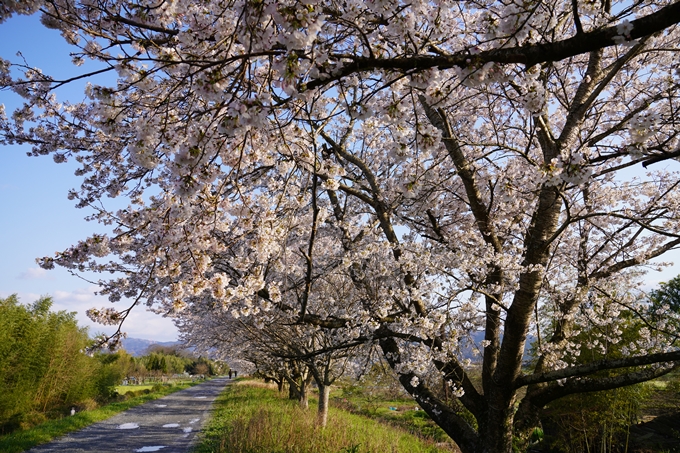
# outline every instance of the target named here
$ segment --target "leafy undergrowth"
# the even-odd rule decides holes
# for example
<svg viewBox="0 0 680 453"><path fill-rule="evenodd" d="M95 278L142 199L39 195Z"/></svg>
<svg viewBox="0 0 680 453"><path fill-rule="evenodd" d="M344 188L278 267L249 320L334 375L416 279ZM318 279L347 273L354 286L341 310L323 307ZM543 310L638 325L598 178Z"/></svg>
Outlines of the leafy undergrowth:
<svg viewBox="0 0 680 453"><path fill-rule="evenodd" d="M216 402L214 415L194 453L367 453L404 452L427 453L452 452L445 446L438 446L432 439L423 439L395 426L387 426L375 420L334 408L330 409L327 428L321 429L315 425L316 411L312 403L308 410L302 410L296 403L279 394L274 388L252 381L245 381L229 386Z"/></svg>
<svg viewBox="0 0 680 453"><path fill-rule="evenodd" d="M26 430L16 432L0 437L0 452L7 453L15 453L22 452L37 445L45 443L70 432L78 430L100 421L107 419L116 414L144 403L192 386L200 382L175 385L159 385L150 390L141 390L134 392L129 392L127 399L109 404L95 409L79 412L72 416L67 416L60 419L51 420Z"/></svg>

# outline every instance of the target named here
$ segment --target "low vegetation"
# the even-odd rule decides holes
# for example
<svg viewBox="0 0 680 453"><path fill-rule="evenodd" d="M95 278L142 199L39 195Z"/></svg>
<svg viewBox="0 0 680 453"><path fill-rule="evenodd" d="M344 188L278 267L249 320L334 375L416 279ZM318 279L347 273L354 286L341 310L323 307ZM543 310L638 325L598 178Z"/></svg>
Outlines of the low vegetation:
<svg viewBox="0 0 680 453"><path fill-rule="evenodd" d="M253 381L243 381L230 386L216 402L214 417L206 429L202 442L194 453L306 453L327 452L348 453L421 452L426 453L451 452L445 445L440 446L432 440L420 437L394 426L388 426L372 419L335 408L331 408L326 428L317 427L314 411L301 409L298 403L286 398L287 394L277 392L276 387Z"/></svg>

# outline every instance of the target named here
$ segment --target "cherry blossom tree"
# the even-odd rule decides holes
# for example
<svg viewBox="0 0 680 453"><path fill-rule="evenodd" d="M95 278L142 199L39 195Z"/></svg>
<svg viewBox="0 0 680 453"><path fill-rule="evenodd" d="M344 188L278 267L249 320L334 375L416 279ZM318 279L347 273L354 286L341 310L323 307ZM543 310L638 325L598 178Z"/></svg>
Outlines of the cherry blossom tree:
<svg viewBox="0 0 680 453"><path fill-rule="evenodd" d="M351 371L356 371L358 364L357 358L370 355L360 350L365 346L363 342L354 342L350 347L342 336L333 331L298 323L293 325L283 322L269 322L266 326L257 322L253 323L254 316L235 318L227 313L204 312L205 317L184 314L180 323L181 337L184 342L200 351L220 356L227 361L236 356L243 361L249 362L259 375L275 381L281 392L284 383L289 383L290 398L299 400L301 407L308 408L308 392L312 379L317 385L319 394L318 403L318 421L320 426L326 426L328 418L330 388L336 380Z"/></svg>
<svg viewBox="0 0 680 453"><path fill-rule="evenodd" d="M673 324L662 321L675 314L644 303L635 289L645 265L680 245L677 159L679 155L677 45L680 4L654 1L616 2L453 2L165 1L61 1L3 3L0 18L41 10L43 24L58 29L74 47L73 64L93 59L101 69L58 81L23 62L0 64L0 83L25 97L26 105L0 120L3 143L31 143L34 155L52 155L57 162L76 158L84 183L69 195L80 205L97 209L92 219L113 226L109 235L95 235L40 263L47 269L59 264L75 272L112 272L98 283L111 300L133 299L129 308L91 310L92 318L116 324L139 302L179 319L199 319L202 312L264 324L274 322L334 331L333 350L367 343L378 346L406 389L465 452L512 452L512 442L525 442L547 404L570 394L615 388L648 380L668 372L680 358ZM594 348L624 340L616 321L622 314L640 324L640 336L616 349L623 354L585 363L577 358L582 330L595 328L605 335L587 346ZM115 86L88 85L84 103L58 101L53 90L68 82L105 72L118 74ZM476 423L436 397L421 378L434 365ZM460 346L477 330L483 330L481 385L474 384ZM538 336L535 364L523 369L528 336ZM106 209L106 197L128 198L129 208Z"/></svg>
<svg viewBox="0 0 680 453"><path fill-rule="evenodd" d="M298 295L291 305L299 307L304 303L313 314L306 322L300 322L298 311L290 309L289 305L282 302L277 303L279 310L269 308L266 316L259 316L260 307L251 305L239 311L215 310L215 305L223 303L219 298L206 299L203 295L186 299L187 307L182 312L178 325L183 341L200 351L220 354L224 359L238 357L251 363L260 374L276 381L281 391L283 383L288 383L291 399L298 399L303 408L308 408L308 390L313 379L319 391L318 406L318 421L320 426L326 426L328 418L330 387L341 377L351 371L355 374L361 363L365 363L371 355L368 350L370 344L369 337L358 335L361 329L358 325L352 329L344 319L340 328L323 328L319 326L320 316L330 299L337 301L331 305L342 303L348 308L357 291L347 278L344 283L332 273L323 273L314 277L313 291L307 291L306 273L301 272L300 282L291 281L294 275L290 267L280 278L288 280L284 294L288 298Z"/></svg>

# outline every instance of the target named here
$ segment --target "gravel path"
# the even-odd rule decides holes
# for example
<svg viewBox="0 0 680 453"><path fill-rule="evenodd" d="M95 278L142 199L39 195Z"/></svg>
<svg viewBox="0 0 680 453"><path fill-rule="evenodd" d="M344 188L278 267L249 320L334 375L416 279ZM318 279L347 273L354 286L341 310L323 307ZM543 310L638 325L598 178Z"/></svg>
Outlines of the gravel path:
<svg viewBox="0 0 680 453"><path fill-rule="evenodd" d="M67 453L90 452L94 453L139 452L187 453L196 439L196 435L207 420L213 401L230 381L225 378L217 378L196 386L180 391L133 408L81 430L73 432L52 442L28 450L29 453Z"/></svg>

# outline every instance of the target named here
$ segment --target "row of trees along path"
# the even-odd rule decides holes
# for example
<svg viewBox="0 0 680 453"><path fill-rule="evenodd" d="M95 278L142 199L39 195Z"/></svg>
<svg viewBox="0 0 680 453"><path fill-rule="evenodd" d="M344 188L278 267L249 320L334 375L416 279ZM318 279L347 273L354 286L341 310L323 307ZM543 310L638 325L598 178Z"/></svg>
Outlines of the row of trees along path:
<svg viewBox="0 0 680 453"><path fill-rule="evenodd" d="M416 0L411 2L262 0L250 1L35 0L2 3L0 22L12 15L39 13L45 26L59 30L72 49L73 74L57 80L18 57L0 61L0 85L21 95L26 103L10 115L0 114L0 141L32 145L32 155L50 155L58 162L76 159L83 184L68 195L111 231L91 236L40 262L46 270L60 265L76 273L101 272L101 292L120 305L88 312L95 321L118 324L141 302L178 319L186 339L198 347L228 348L233 355L248 354L248 342L220 342L220 333L233 326L269 337L294 338L283 347L261 348L272 361L297 357L309 360L336 352L339 362L366 363L372 350L380 353L418 404L467 453L509 453L526 445L546 406L566 395L628 386L663 375L679 364L677 312L650 302L638 291L645 265L680 245L680 194L676 158L680 157L678 59L680 3L657 0L577 1ZM58 100L59 86L88 79L84 101ZM462 352L480 330L481 380ZM439 399L426 378L435 372L456 398ZM533 361L523 353L533 337L536 341ZM98 84L106 72L117 78L106 86ZM108 209L109 197L124 199ZM334 380L330 371L319 384Z"/></svg>

